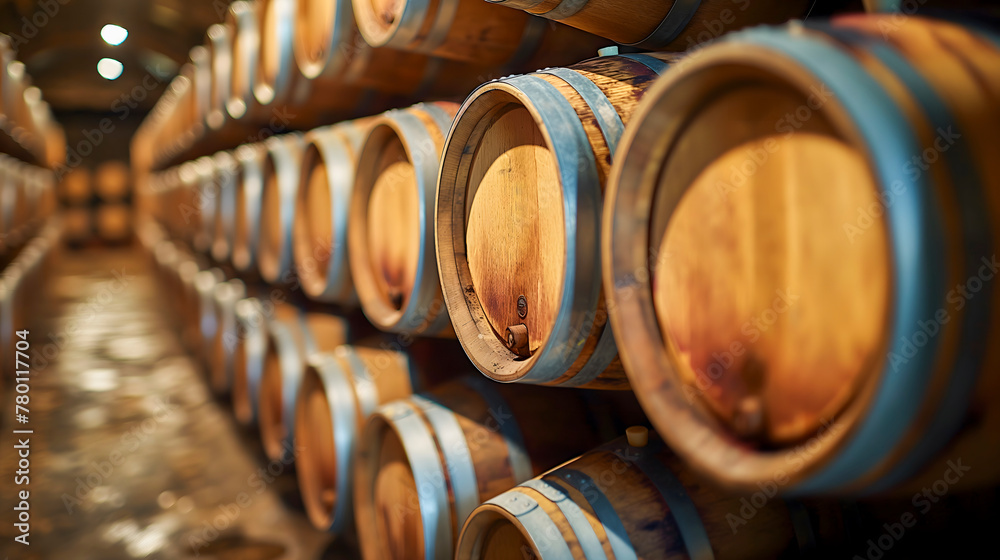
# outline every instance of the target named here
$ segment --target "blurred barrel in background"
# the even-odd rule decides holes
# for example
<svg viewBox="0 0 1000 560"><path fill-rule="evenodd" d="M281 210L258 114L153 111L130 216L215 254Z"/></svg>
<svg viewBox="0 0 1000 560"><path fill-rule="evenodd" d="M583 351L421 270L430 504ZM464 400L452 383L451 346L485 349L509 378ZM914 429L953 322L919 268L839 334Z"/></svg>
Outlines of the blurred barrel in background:
<svg viewBox="0 0 1000 560"><path fill-rule="evenodd" d="M338 535L350 527L353 516L353 460L358 440L369 416L382 404L407 397L418 391L425 391L443 382L466 374L470 368L465 356L454 341L429 340L417 341L403 349L391 336L379 336L351 345L342 345L329 352L314 354L307 364L297 404L296 437L301 452L297 459L297 473L303 501L311 521L318 528Z"/></svg>
<svg viewBox="0 0 1000 560"><path fill-rule="evenodd" d="M268 322L267 330L268 342L265 351L258 398L259 426L263 445L269 459L276 460L288 458L289 452L294 453L293 445L295 433L296 405L307 360L315 353L329 351L347 342L349 333L347 322L341 318L330 314L305 312L296 309L287 316L275 317Z"/></svg>
<svg viewBox="0 0 1000 560"><path fill-rule="evenodd" d="M261 197L260 220L258 226L260 230L257 260L261 277L269 283L288 282L291 277L293 260L292 249L292 230L296 217L296 201L302 167L301 161L304 144L301 134L289 134L269 138L265 143L267 151L263 159L262 176L263 188Z"/></svg>
<svg viewBox="0 0 1000 560"><path fill-rule="evenodd" d="M129 168L125 162L118 160L108 160L97 166L93 174L94 190L103 202L118 202L128 197L131 190Z"/></svg>
<svg viewBox="0 0 1000 560"><path fill-rule="evenodd" d="M348 263L347 248L347 234L350 217L350 199L354 186L356 162L359 150L371 121L365 119L312 130L305 137L306 147L302 162L296 205L297 218L293 227L293 247L295 267L304 292L312 299L346 305L357 304Z"/></svg>
<svg viewBox="0 0 1000 560"><path fill-rule="evenodd" d="M237 148L235 152L237 167L234 196L233 246L231 252L231 262L236 269L244 274L256 272L258 259L258 249L260 242L261 203L264 186L263 171L268 148L261 144L246 144Z"/></svg>

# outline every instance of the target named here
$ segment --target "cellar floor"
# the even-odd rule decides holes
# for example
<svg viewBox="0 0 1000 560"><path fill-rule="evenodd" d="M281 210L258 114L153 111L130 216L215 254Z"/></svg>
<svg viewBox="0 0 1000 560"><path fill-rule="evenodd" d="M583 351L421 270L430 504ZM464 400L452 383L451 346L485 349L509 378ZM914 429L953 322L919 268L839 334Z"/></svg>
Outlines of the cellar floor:
<svg viewBox="0 0 1000 560"><path fill-rule="evenodd" d="M194 361L184 352L168 309L177 303L164 299L140 248L127 247L59 251L38 297L28 326L33 364L28 424L15 424L12 383L6 383L0 432L0 559L38 559L111 560L136 558L257 560L354 558L355 554L331 544L329 537L312 529L302 512L291 466L267 463L255 435L235 424L223 403L211 397ZM30 429L30 546L15 543L15 496L14 473L17 469L13 429Z"/></svg>

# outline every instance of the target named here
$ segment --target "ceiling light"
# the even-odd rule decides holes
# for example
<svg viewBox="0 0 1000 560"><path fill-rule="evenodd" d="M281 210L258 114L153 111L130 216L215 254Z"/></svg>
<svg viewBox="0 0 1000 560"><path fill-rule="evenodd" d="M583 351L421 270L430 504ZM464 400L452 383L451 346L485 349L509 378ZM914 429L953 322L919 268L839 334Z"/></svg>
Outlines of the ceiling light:
<svg viewBox="0 0 1000 560"><path fill-rule="evenodd" d="M98 62L97 67L98 71L101 76L108 80L115 80L123 73L123 64L117 60L109 58L103 58Z"/></svg>
<svg viewBox="0 0 1000 560"><path fill-rule="evenodd" d="M106 24L101 31L101 36L106 43L115 46L119 45L128 37L128 31L123 27L113 24Z"/></svg>

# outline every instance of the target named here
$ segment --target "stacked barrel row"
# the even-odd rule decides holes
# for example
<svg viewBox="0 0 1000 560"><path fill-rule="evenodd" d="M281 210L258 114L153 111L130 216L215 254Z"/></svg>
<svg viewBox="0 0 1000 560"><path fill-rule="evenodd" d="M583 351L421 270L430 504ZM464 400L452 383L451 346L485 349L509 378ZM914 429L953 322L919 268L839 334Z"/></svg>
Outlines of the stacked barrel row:
<svg viewBox="0 0 1000 560"><path fill-rule="evenodd" d="M135 137L134 150L147 165L160 166L204 146L225 147L287 129L312 128L317 123L328 123L372 113L426 98L462 97L481 82L514 70L572 62L595 52L606 41L583 32L488 3L459 0L443 1L439 7L413 2L376 7L373 3L344 0L262 0L233 2L224 21L209 28L205 44L192 48L190 58Z"/></svg>
<svg viewBox="0 0 1000 560"><path fill-rule="evenodd" d="M0 369L0 398L7 402L13 402L13 394L25 394L28 390L28 381L23 377L29 369L27 331L14 331L30 323L30 314L39 296L38 288L49 264L58 250L62 232L62 223L59 218L53 217L45 221L45 225L37 230L36 234L25 240L16 253L4 253L2 261L2 271L0 275ZM24 355L17 355L16 351L21 351Z"/></svg>
<svg viewBox="0 0 1000 560"><path fill-rule="evenodd" d="M23 63L16 60L10 37L0 34L0 151L16 151L18 157L46 167L53 168L65 161L65 135L62 129L55 121L48 105L43 99L39 88L32 85Z"/></svg>
<svg viewBox="0 0 1000 560"><path fill-rule="evenodd" d="M990 34L943 22L872 16L738 32L685 58L671 54L617 54L483 84L461 104L427 103L225 150L151 174L152 212L176 242L151 235L147 244L180 302L190 343L219 394L230 393L237 418L257 425L271 460L297 449L298 477L310 518L323 529L342 534L355 524L365 558L482 558L773 557L839 542L846 522L838 508L785 504L773 494L848 494L918 489L941 479L970 488L996 483L995 379L990 330L996 307L990 295L993 193L999 185L988 152L995 148L997 41ZM634 389L675 456L641 430L548 471L610 437L591 421L589 393L567 388ZM447 343L456 337L473 365L488 378L462 375L470 366ZM598 398L621 419L629 416L606 391Z"/></svg>
<svg viewBox="0 0 1000 560"><path fill-rule="evenodd" d="M27 241L34 235L45 221L56 209L56 200L55 177L51 170L36 166L0 153L0 261L8 262Z"/></svg>

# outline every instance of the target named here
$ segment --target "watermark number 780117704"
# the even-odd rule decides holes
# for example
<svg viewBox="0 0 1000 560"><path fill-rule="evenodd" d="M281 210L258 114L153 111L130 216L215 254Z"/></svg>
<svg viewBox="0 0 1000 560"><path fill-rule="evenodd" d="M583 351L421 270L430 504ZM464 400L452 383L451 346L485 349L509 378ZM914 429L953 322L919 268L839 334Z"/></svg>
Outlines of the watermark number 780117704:
<svg viewBox="0 0 1000 560"><path fill-rule="evenodd" d="M17 454L17 468L14 473L14 484L18 489L14 507L15 521L14 525L18 532L14 540L25 545L29 545L30 525L30 442L33 429L28 429L30 396L29 344L29 330L15 331L15 402L14 447Z"/></svg>

